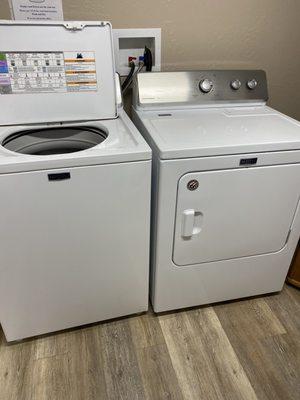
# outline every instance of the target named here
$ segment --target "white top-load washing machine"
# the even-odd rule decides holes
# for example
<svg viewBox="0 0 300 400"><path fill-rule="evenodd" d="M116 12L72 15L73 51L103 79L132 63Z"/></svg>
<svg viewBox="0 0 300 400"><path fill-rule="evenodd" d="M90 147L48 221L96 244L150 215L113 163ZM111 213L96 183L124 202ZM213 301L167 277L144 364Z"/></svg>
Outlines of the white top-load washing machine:
<svg viewBox="0 0 300 400"><path fill-rule="evenodd" d="M153 188L151 274L151 298L156 312L278 291L282 288L300 233L299 197L300 193L300 123L266 106L267 94L266 76L263 71L245 71L199 71L140 74L136 81L134 122L153 149Z"/></svg>
<svg viewBox="0 0 300 400"><path fill-rule="evenodd" d="M0 205L1 213L0 236L0 321L8 341L148 310L148 256L150 221L151 150L123 110L118 106L112 44L111 25L107 22L13 22L0 21Z"/></svg>

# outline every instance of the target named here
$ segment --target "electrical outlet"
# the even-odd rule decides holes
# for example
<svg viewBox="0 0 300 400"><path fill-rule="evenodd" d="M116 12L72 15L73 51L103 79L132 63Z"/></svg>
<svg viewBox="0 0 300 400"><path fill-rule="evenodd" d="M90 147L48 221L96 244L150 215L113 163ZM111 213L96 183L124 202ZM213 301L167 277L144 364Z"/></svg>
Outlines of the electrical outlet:
<svg viewBox="0 0 300 400"><path fill-rule="evenodd" d="M116 71L122 76L128 75L130 70L129 63L129 57L137 57L134 61L138 64L139 57L144 55L144 47L146 46L152 51L153 64L152 71L160 71L161 67L161 28L156 28L148 29L113 29L114 48Z"/></svg>

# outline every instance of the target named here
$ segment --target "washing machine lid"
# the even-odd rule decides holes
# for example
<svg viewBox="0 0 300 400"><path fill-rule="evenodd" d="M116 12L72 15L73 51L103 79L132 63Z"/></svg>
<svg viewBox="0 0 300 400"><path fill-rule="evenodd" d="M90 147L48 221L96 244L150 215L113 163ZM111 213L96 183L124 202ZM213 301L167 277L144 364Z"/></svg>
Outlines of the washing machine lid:
<svg viewBox="0 0 300 400"><path fill-rule="evenodd" d="M227 155L235 154L276 151L300 150L300 123L266 106L250 107L239 107L174 110L148 111L136 111L136 116L140 119L143 129L153 148L159 155L160 159L171 159L195 157Z"/></svg>
<svg viewBox="0 0 300 400"><path fill-rule="evenodd" d="M116 118L117 114L117 105L115 85L115 74L112 41L112 30L109 22L71 22L63 21L59 22L45 21L0 21L0 125L43 123L67 121L79 121Z"/></svg>

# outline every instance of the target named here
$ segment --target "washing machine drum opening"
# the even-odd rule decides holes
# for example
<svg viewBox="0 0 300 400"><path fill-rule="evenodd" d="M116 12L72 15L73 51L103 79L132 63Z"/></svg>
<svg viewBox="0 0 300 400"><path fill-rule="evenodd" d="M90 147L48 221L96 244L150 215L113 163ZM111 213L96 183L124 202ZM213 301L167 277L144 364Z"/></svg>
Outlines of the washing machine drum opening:
<svg viewBox="0 0 300 400"><path fill-rule="evenodd" d="M23 154L34 155L47 155L71 153L85 150L93 147L103 142L107 138L108 134L103 130L91 127L66 127L62 128L54 128L30 130L23 131L12 134L3 140L2 145L5 148L11 151Z"/></svg>

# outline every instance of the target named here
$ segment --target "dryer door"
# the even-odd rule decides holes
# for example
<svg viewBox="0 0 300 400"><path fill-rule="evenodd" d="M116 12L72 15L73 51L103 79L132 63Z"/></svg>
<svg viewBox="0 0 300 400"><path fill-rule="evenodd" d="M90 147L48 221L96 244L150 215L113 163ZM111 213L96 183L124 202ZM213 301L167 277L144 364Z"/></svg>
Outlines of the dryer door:
<svg viewBox="0 0 300 400"><path fill-rule="evenodd" d="M285 246L299 201L300 191L300 164L293 165L245 168L193 173L186 174L179 180L173 251L173 260L175 264L180 266L256 255L277 252Z"/></svg>

